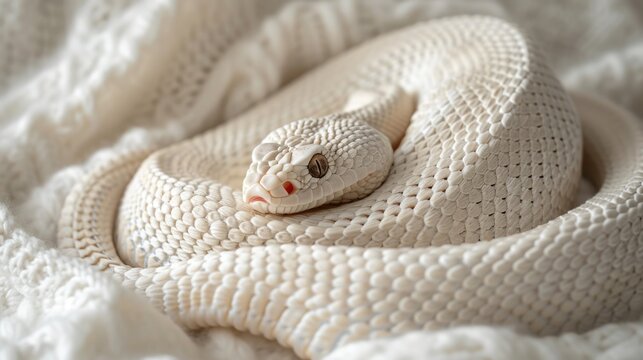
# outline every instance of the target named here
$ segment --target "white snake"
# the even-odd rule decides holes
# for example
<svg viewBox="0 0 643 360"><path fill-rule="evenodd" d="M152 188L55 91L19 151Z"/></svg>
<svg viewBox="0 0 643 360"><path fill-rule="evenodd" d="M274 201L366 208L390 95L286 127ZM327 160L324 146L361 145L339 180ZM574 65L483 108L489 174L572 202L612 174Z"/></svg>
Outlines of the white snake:
<svg viewBox="0 0 643 360"><path fill-rule="evenodd" d="M399 88L392 87L387 90L372 92L357 92L350 97L343 112L321 117L314 117L290 123L271 132L262 143L253 150L252 163L243 183L244 198L256 211L283 214L296 213L326 204L337 204L356 200L370 194L381 185L387 176L393 160L393 146L400 143L413 110L413 100Z"/></svg>
<svg viewBox="0 0 643 360"><path fill-rule="evenodd" d="M61 221L59 244L116 276L186 327L229 326L277 340L305 357L320 357L341 344L356 340L465 323L511 324L539 334L551 334L566 330L582 330L638 312L643 308L643 247L641 235L643 211L642 129L628 116L614 117L608 125L609 110L587 102L581 112L583 133L572 102L524 36L512 26L496 19L466 17L434 21L375 39L313 71L238 118L200 136L152 153L128 153L94 170L68 197ZM584 171L600 189L592 199L572 210L585 152Z"/></svg>

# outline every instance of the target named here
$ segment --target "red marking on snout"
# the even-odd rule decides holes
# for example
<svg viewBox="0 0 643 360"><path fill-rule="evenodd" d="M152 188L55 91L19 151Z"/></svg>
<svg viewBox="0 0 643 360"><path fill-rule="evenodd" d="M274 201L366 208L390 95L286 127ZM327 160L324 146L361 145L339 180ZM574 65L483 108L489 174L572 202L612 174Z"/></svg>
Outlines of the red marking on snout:
<svg viewBox="0 0 643 360"><path fill-rule="evenodd" d="M287 181L282 184L282 185L284 189L289 195L293 193L295 191L295 187L294 186L290 181Z"/></svg>
<svg viewBox="0 0 643 360"><path fill-rule="evenodd" d="M266 203L268 202L262 197L260 196L253 196L249 198L248 202L253 202L258 201Z"/></svg>

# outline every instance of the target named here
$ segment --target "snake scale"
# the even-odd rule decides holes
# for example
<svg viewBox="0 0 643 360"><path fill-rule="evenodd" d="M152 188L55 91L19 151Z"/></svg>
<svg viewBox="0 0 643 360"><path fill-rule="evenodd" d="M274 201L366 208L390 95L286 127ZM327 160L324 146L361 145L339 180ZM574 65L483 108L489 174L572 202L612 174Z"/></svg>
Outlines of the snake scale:
<svg viewBox="0 0 643 360"><path fill-rule="evenodd" d="M61 218L59 244L96 266L109 271L185 327L229 326L280 341L303 357L318 358L345 342L468 323L513 325L540 335L582 330L635 313L642 308L643 239L642 132L638 123L616 118L609 124L599 115L606 110L586 102L578 117L571 98L562 88L531 43L515 27L500 20L482 17L458 17L421 24L369 41L310 72L235 119L194 138L154 152L129 152L94 169L69 195ZM577 207L573 205L582 170L599 189L594 197ZM357 168L390 161L390 167L377 172ZM327 135L304 131L313 122ZM283 199L268 210L268 196ZM290 204L287 199L291 193L302 195ZM322 195L304 193L316 188ZM326 126L336 120L344 125Z"/></svg>

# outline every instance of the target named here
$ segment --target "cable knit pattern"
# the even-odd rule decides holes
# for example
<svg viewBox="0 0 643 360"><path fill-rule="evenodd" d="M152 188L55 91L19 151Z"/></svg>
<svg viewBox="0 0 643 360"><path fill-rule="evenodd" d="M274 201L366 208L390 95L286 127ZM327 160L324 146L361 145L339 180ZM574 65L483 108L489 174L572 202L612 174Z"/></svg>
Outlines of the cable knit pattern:
<svg viewBox="0 0 643 360"><path fill-rule="evenodd" d="M139 1L55 2L44 7L28 1L6 1L0 2L0 40L5 50L0 56L0 202L0 265L0 339L3 356L48 356L85 358L113 354L135 357L158 354L177 357L264 358L267 353L282 359L286 353L260 340L219 330L197 335L195 343L149 305L82 262L65 257L59 250L48 249L53 245L64 198L86 173L115 159L124 152L140 150L142 154L193 135L236 116L288 82L331 57L374 36L422 20L464 13L478 13L499 16L516 22L542 44L549 62L567 87L598 91L641 116L642 75L640 5L635 1L568 1L560 6L526 1L359 1L295 3L282 7L282 1ZM463 328L417 336L449 336L454 346L438 346L430 354L449 354L465 349L492 358L500 357L500 345L515 357L523 343L535 351L525 354L532 359L570 354L635 358L640 352L641 324L603 326L586 334L540 339L518 336L510 330ZM242 38L254 37L271 54L298 57L297 67L286 67L284 58L263 55L257 47L241 46ZM309 50L288 49L296 35L312 39ZM422 359L427 352L406 338L390 341L418 351L412 354ZM625 310L608 300L605 305L610 317ZM363 354L373 351L368 342L354 344L352 348L363 347ZM616 284L625 291L635 291L631 283ZM305 26L294 32L292 24L299 21ZM636 312L623 319L638 320ZM250 69L250 76L237 76ZM629 309L640 308L634 301Z"/></svg>

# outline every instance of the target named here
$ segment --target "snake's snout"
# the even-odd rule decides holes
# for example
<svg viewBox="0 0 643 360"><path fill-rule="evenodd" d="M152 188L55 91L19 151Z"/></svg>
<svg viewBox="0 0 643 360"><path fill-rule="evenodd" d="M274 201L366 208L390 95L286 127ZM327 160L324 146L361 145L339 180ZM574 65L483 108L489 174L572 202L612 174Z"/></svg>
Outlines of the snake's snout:
<svg viewBox="0 0 643 360"><path fill-rule="evenodd" d="M244 192L244 200L248 203L260 202L263 203L273 203L275 199L282 198L290 195L296 191L295 185L290 181L282 181L277 177L273 175L266 175L262 177L260 182L253 185Z"/></svg>
<svg viewBox="0 0 643 360"><path fill-rule="evenodd" d="M272 197L284 197L288 195L288 194L285 190L282 185L282 181L276 175L269 174L262 176L262 177L259 183L263 188L269 192Z"/></svg>
<svg viewBox="0 0 643 360"><path fill-rule="evenodd" d="M244 193L244 201L248 203L259 202L265 203L269 203L272 198L271 194L264 188L259 184L254 184L248 189Z"/></svg>

